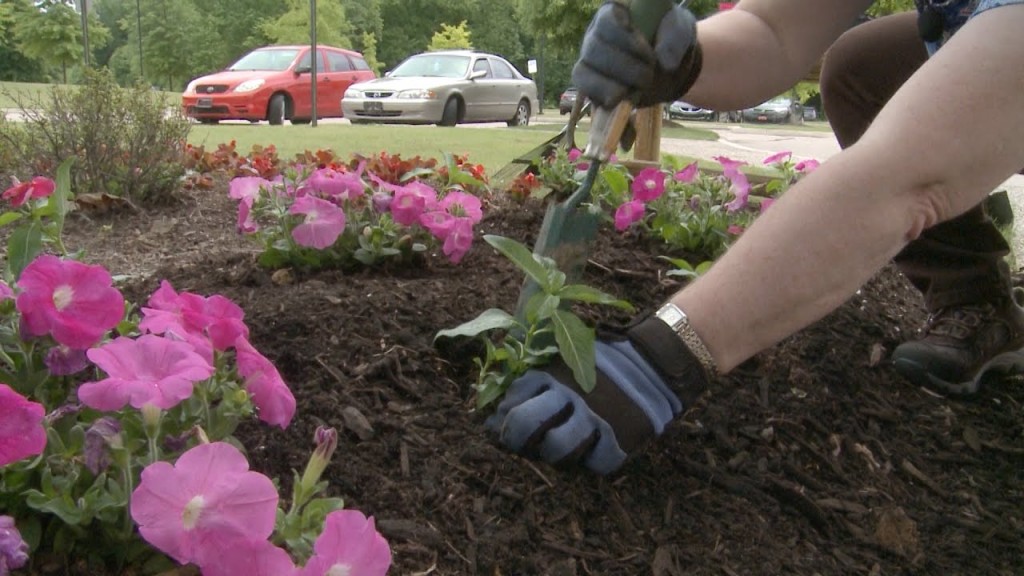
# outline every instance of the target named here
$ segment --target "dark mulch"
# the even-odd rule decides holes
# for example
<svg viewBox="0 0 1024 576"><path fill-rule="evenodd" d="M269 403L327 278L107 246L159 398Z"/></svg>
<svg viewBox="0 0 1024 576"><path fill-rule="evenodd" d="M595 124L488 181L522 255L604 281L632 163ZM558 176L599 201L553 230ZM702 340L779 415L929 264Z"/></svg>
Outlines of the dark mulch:
<svg viewBox="0 0 1024 576"><path fill-rule="evenodd" d="M254 265L254 247L234 235L234 206L221 192L197 193L180 205L130 214L71 218L69 245L87 250L86 259L107 264L115 274L127 274L126 295L139 303L166 277L180 290L229 296L244 308L254 344L276 363L298 398L297 418L286 432L249 422L239 431L257 469L290 483L292 470L304 467L316 425L327 424L342 430L340 446L328 473L331 493L375 518L394 551L393 574L575 575L962 574L1024 574L1024 389L1018 381L994 382L980 400L965 402L938 397L902 381L887 364L888 353L925 319L915 292L893 270L886 269L833 314L720 379L655 445L610 479L533 463L503 451L483 429L484 413L475 410L469 345L434 346L435 332L464 322L490 306L512 310L522 278L515 268L481 241L458 267L431 258L428 267L352 273L271 274ZM647 312L679 288L651 246L606 231L595 246L585 282L616 294ZM495 207L480 229L531 243L541 223L539 205ZM592 320L626 321L587 311Z"/></svg>

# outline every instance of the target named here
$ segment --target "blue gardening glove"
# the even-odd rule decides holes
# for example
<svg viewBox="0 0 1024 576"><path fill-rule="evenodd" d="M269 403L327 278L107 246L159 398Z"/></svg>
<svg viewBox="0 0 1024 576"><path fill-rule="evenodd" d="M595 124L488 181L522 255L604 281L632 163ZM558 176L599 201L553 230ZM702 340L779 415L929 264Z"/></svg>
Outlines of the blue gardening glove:
<svg viewBox="0 0 1024 576"><path fill-rule="evenodd" d="M572 83L597 105L610 109L628 97L639 107L678 100L695 82L701 70L702 56L697 39L696 18L691 12L677 5L668 11L660 22L653 45L631 26L631 18L628 6L609 0L599 8L586 31L582 44L579 58L572 71Z"/></svg>
<svg viewBox="0 0 1024 576"><path fill-rule="evenodd" d="M496 412L486 422L487 428L498 434L499 441L512 451L555 464L579 463L600 474L609 474L621 467L628 457L664 431L666 425L706 388L707 377L700 363L667 324L652 316L628 330L625 337L595 342L597 385L590 393L583 392L564 363L558 361L543 369L531 370L511 384Z"/></svg>

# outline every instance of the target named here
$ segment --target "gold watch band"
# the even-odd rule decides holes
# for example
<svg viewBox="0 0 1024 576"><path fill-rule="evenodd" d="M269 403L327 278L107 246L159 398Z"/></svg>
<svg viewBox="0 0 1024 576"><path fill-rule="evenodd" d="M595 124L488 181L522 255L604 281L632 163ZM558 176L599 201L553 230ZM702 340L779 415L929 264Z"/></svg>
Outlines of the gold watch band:
<svg viewBox="0 0 1024 576"><path fill-rule="evenodd" d="M687 315L678 307L671 303L666 303L656 312L655 316L670 326L691 351L704 367L709 377L715 377L718 373L716 363L706 346L690 324Z"/></svg>

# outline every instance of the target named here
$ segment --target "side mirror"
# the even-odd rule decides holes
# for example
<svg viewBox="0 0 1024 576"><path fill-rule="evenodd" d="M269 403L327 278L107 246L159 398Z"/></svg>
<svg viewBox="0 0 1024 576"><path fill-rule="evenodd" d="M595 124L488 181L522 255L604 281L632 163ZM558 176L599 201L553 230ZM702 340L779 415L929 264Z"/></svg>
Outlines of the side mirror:
<svg viewBox="0 0 1024 576"><path fill-rule="evenodd" d="M294 72L297 76L302 74L311 72L311 66L309 65L303 65L295 68Z"/></svg>
<svg viewBox="0 0 1024 576"><path fill-rule="evenodd" d="M475 70L470 73L469 80L473 80L487 76L487 72L484 70Z"/></svg>
<svg viewBox="0 0 1024 576"><path fill-rule="evenodd" d="M388 70L384 72L383 76L386 77L391 77L392 71L390 70Z"/></svg>

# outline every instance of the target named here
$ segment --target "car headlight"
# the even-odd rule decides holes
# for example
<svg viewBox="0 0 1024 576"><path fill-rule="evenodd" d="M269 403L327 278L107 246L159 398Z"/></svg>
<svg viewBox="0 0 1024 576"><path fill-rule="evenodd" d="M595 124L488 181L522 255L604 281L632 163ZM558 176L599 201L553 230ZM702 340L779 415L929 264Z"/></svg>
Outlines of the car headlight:
<svg viewBox="0 0 1024 576"><path fill-rule="evenodd" d="M253 91L261 87L265 84L265 79L252 79L244 82L238 85L234 90L236 92L248 92Z"/></svg>
<svg viewBox="0 0 1024 576"><path fill-rule="evenodd" d="M346 90L343 96L345 98L352 98L356 99L363 98L363 91L351 88Z"/></svg>
<svg viewBox="0 0 1024 576"><path fill-rule="evenodd" d="M397 97L400 99L422 99L429 100L436 99L437 95L434 91L426 89L415 89L413 90L407 90L398 93Z"/></svg>

